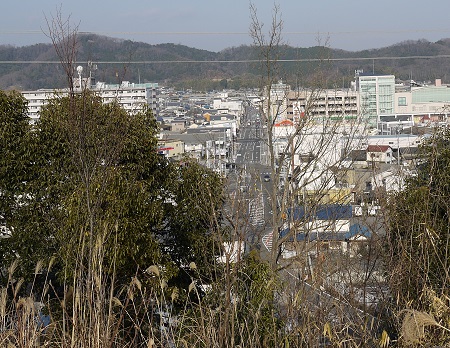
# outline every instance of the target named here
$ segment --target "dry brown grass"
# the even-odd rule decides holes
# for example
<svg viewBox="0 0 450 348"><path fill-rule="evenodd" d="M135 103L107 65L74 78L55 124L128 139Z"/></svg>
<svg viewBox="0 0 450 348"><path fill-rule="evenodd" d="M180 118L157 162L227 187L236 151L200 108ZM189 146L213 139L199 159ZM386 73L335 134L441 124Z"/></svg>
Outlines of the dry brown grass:
<svg viewBox="0 0 450 348"><path fill-rule="evenodd" d="M424 342L426 338L426 327L435 327L440 329L444 331L450 332L450 329L447 328L438 323L432 314L413 310L405 310L400 313L404 315L401 327L401 332L402 340L407 346L411 346L419 344Z"/></svg>

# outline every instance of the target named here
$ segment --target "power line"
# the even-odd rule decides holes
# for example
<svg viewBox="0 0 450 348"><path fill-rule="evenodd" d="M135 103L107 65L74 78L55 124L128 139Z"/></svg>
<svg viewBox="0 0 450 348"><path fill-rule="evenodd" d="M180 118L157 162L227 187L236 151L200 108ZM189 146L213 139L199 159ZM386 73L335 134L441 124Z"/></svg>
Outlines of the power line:
<svg viewBox="0 0 450 348"><path fill-rule="evenodd" d="M425 29L420 29L389 30L368 30L346 31L329 31L323 32L313 31L289 31L281 33L284 35L338 35L383 34L397 34L420 33L443 32L450 32L450 28L431 28ZM176 31L172 32L154 31L79 31L78 34L91 34L104 35L108 34L117 35L219 35L217 36L226 35L249 35L249 32L243 32L221 31L217 32L207 31ZM44 34L44 30L0 30L0 35L23 34Z"/></svg>
<svg viewBox="0 0 450 348"><path fill-rule="evenodd" d="M378 57L356 57L334 58L316 58L294 59L287 59L271 60L271 62L289 63L304 62L316 62L339 61L369 61L392 60L421 59L440 59L438 58L446 59L450 58L450 55L425 56L421 55L422 56L412 56L392 57L388 56ZM134 64L132 65L141 64L170 64L174 63L187 64L211 64L216 63L225 64L230 63L234 64L243 63L259 63L263 60L167 60L165 61L95 61L96 64ZM0 61L0 64L62 64L58 61ZM91 61L78 61L73 64L87 64Z"/></svg>

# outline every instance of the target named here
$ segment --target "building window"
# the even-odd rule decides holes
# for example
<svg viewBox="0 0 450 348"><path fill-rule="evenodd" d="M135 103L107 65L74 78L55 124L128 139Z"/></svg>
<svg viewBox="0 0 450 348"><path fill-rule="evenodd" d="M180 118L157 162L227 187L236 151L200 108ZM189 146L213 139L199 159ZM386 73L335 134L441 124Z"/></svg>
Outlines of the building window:
<svg viewBox="0 0 450 348"><path fill-rule="evenodd" d="M407 104L406 97L398 97L398 106L407 106Z"/></svg>

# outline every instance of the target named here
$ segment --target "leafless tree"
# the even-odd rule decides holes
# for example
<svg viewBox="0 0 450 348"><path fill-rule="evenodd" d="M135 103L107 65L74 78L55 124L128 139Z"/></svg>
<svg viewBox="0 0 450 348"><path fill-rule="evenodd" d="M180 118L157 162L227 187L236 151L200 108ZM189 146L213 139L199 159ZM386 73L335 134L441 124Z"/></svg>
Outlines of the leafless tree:
<svg viewBox="0 0 450 348"><path fill-rule="evenodd" d="M49 37L52 42L53 46L58 57L67 79L67 86L70 90L70 94L73 94L74 84L74 74L76 70L76 60L79 47L78 40L78 31L79 25L73 25L70 20L70 15L67 19L63 18L62 8L60 6L56 11L55 15L51 15L49 18L45 17L48 31L43 32Z"/></svg>
<svg viewBox="0 0 450 348"><path fill-rule="evenodd" d="M308 81L308 87L301 86L301 70L291 77L283 71L282 58L283 43L282 36L283 23L279 6L274 6L271 25L266 29L259 19L256 6L250 4L251 18L250 34L259 56L261 76L259 115L263 124L268 125L261 139L268 155L267 164L271 173L271 182L267 194L269 198L272 212L270 227L271 248L269 258L272 269L283 274L294 283L292 298L297 290L303 293L303 306L312 314L316 305L321 308L320 317L315 318L316 333L332 320L340 322L334 329L341 328L342 332L353 327L355 322L362 323L372 317L365 302L367 285L378 283L377 270L381 249L375 244L367 243L354 244L353 251L344 252L335 250L343 247L344 241L334 240L321 241L315 238L318 233L343 234L344 225L337 211L326 220L314 220L313 216L328 205L349 207L353 199L352 192L357 184L350 152L363 147L362 143L366 141L367 125L360 114L348 114L345 102L338 104L335 100L350 100L351 91L338 89L327 89L327 78L330 66L328 45L328 39L320 45L320 56L316 59L315 81ZM373 330L367 326L363 340L373 339ZM279 298L289 302L289 295L285 294ZM289 80L295 80L293 91L289 85ZM372 233L376 235L378 226L373 226ZM300 312L293 311L291 315L298 316ZM319 298L317 303L312 300L315 296ZM359 319L352 323L350 317ZM355 291L349 296L350 287ZM345 280L346 285L337 284Z"/></svg>

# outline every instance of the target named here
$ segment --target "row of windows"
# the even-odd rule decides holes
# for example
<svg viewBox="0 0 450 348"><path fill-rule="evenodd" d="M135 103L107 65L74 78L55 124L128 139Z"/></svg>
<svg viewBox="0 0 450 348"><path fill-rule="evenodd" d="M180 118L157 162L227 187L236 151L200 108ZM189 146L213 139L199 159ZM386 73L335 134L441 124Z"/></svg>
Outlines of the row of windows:
<svg viewBox="0 0 450 348"><path fill-rule="evenodd" d="M343 96L345 97L338 96L335 96L331 97L326 97L328 98L323 97L317 98L313 98L315 100L320 100L322 101L327 100L332 101L351 100L356 100L357 98L357 96ZM291 103L298 102L304 102L311 99L311 98L289 98L289 102Z"/></svg>
<svg viewBox="0 0 450 348"><path fill-rule="evenodd" d="M110 91L105 90L100 93L105 94L139 94L137 93L141 94L145 92L142 90L117 90L119 91L114 90L110 90Z"/></svg>
<svg viewBox="0 0 450 348"><path fill-rule="evenodd" d="M345 103L315 103L310 106L315 107L324 107L328 106L330 108L336 107L351 106L355 106L356 108L357 104L356 101L352 103L347 102ZM299 104L301 105L296 105L296 107L301 107L306 108L306 104ZM295 105L291 104L287 106L294 109L294 106Z"/></svg>

